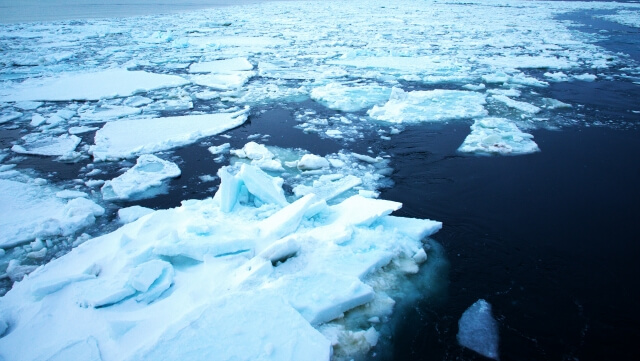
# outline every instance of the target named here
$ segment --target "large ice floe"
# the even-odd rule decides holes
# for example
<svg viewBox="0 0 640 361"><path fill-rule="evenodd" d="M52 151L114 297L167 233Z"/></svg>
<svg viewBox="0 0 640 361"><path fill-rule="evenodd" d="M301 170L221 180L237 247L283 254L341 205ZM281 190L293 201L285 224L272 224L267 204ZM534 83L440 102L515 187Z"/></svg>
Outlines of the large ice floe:
<svg viewBox="0 0 640 361"><path fill-rule="evenodd" d="M365 306L388 297L374 284L379 270L391 263L406 263L400 272L415 273L418 264L426 260L423 240L440 229L441 223L429 220L394 217L389 214L400 208L400 203L354 195L333 206L311 192L289 204L281 187L282 180L271 177L254 165L241 164L220 169L221 186L213 198L185 201L177 208L152 212L112 233L87 241L66 255L36 270L0 299L2 323L9 326L0 340L0 355L10 360L61 359L124 360L178 359L307 360L330 360L333 342L317 326L326 325L350 312L369 312L367 319L389 311ZM376 345L377 333L372 322L367 331L360 334L363 349ZM39 347L16 347L35 344Z"/></svg>
<svg viewBox="0 0 640 361"><path fill-rule="evenodd" d="M458 150L462 152L484 154L498 154L513 155L533 153L539 151L539 147L533 140L533 135L522 132L514 123L506 119L500 118L483 118L475 121L471 128L471 133L465 139L463 143Z"/></svg>
<svg viewBox="0 0 640 361"><path fill-rule="evenodd" d="M158 118L150 118L123 120L106 123L95 135L95 144L89 149L95 160L102 160L128 158L143 154L157 152L192 143L201 138L217 134L238 126L246 121L248 109L233 112Z"/></svg>

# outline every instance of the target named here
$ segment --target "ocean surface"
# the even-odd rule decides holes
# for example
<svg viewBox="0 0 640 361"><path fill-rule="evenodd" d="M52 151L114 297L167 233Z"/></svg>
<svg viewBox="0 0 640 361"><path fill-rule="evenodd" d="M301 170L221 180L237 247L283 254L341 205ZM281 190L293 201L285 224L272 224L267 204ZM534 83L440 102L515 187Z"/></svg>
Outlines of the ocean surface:
<svg viewBox="0 0 640 361"><path fill-rule="evenodd" d="M456 340L459 315L481 297L491 303L500 329L500 360L640 360L640 315L636 308L640 300L638 224L640 217L640 113L628 109L640 110L640 86L631 79L617 78L608 81L550 83L549 87L535 90L542 96L581 106L561 114L575 122L564 122L562 126L529 130L542 152L519 156L490 156L462 155L457 149L468 134L470 122L410 125L387 142L374 133L348 145L350 151L365 153L369 150L390 154L393 184L383 189L379 197L404 203L396 215L442 221L445 227L431 238L442 246L448 265L436 290L410 304L400 303L395 331L382 343L387 349L373 349L366 358L372 360L484 360L482 356L460 346ZM178 4L141 1L130 7L95 1L61 1L43 7L41 2L0 1L0 22L43 21L75 18L112 17L181 11L237 3L230 1L191 1ZM228 132L232 148L240 148L250 134L270 135L268 145L306 149L321 156L339 151L346 146L334 139L323 139L295 128L297 108L313 109L322 115L322 107L308 101L265 106L254 110L247 123ZM208 197L216 190L215 183L197 182L199 176L213 174L221 164L213 164L206 145L194 145L174 150L172 157L180 160L181 175L162 195L119 205L136 204L157 209L179 206L183 199ZM580 32L608 34L598 45L640 61L640 29L592 17L601 13L580 11L562 17L579 23ZM47 161L39 157L28 157L17 168L55 174L60 179L73 179L88 162L66 164ZM16 129L2 129L0 145L6 147L22 135ZM110 179L118 170L114 169L98 178ZM214 137L205 141L219 143L224 139Z"/></svg>

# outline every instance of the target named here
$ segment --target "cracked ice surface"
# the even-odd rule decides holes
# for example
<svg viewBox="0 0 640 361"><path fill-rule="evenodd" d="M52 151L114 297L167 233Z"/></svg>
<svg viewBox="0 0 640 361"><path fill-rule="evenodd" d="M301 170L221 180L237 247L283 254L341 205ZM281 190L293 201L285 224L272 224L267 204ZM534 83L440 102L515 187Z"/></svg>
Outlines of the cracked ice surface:
<svg viewBox="0 0 640 361"><path fill-rule="evenodd" d="M377 271L394 259L402 259L415 265L424 260L423 238L440 230L441 222L388 216L400 207L400 203L354 196L332 206L311 193L291 203L285 201L278 181L254 166L243 164L239 170L221 168L222 186L212 199L184 201L181 207L153 212L109 234L88 241L64 256L38 269L0 300L4 320L12 330L0 340L3 355L13 360L58 357L83 359L97 355L103 360L132 360L165 358L172 359L208 359L214 355L226 359L303 360L329 360L331 353L331 342L313 326L329 324L344 313L375 299L375 291L368 283L375 282ZM6 347L34 341L47 347ZM372 329L366 339L375 345L376 331ZM70 318L84 321L77 323L64 322ZM54 306L59 312L46 311ZM240 343L243 347L228 347Z"/></svg>

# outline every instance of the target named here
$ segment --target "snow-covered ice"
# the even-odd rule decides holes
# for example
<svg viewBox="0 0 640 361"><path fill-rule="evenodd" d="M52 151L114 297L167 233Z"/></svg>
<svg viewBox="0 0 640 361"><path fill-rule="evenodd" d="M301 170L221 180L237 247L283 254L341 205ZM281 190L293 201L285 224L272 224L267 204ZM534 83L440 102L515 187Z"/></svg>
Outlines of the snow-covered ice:
<svg viewBox="0 0 640 361"><path fill-rule="evenodd" d="M155 188L160 187L165 179L178 177L181 173L180 169L175 163L161 159L154 155L150 154L143 154L138 158L135 166L128 170L123 174L111 180L105 182L101 189L102 195L104 200L125 200L134 198L139 199L148 197L145 193Z"/></svg>
<svg viewBox="0 0 640 361"><path fill-rule="evenodd" d="M378 271L395 259L416 263L414 255L424 252L422 238L439 231L441 222L388 216L400 203L354 196L331 207L312 193L291 203L285 200L277 178L270 177L255 166L244 164L239 169L221 168L222 186L213 198L186 201L178 208L153 212L109 234L87 241L64 256L36 270L0 299L3 321L9 325L10 332L0 339L1 355L12 360L59 357L89 357L97 355L104 360L171 359L218 357L223 354L226 359L302 360L330 360L332 344L315 326L328 324L357 307L373 300L376 291L367 282L374 282ZM368 326L367 348L377 343L377 331ZM36 343L38 347L5 347ZM84 320L76 323L64 322L69 319Z"/></svg>
<svg viewBox="0 0 640 361"><path fill-rule="evenodd" d="M434 122L466 118L474 118L488 115L484 105L486 104L485 95L477 92L454 90L444 90L440 89L428 91L418 91L406 92L398 88L393 88L388 102L381 106L375 106L367 112L372 119L396 123Z"/></svg>
<svg viewBox="0 0 640 361"><path fill-rule="evenodd" d="M375 105L382 105L388 100L391 93L391 88L375 85L359 85L349 86L337 83L330 83L324 86L315 88L311 91L311 98L332 109L339 110L347 112L351 112L368 109Z"/></svg>
<svg viewBox="0 0 640 361"><path fill-rule="evenodd" d="M76 157L77 153L74 152L81 140L78 136L66 134L58 136L43 135L41 134L33 133L22 138L26 141L23 145L16 144L10 149L14 152L24 154L50 156L58 156L69 159Z"/></svg>
<svg viewBox="0 0 640 361"><path fill-rule="evenodd" d="M203 137L215 135L240 125L247 119L247 109L234 112L158 118L147 118L115 121L107 123L96 132L94 145L89 149L95 160L103 160L129 158L143 154L161 151L192 143Z"/></svg>
<svg viewBox="0 0 640 361"><path fill-rule="evenodd" d="M458 329L457 339L460 344L488 358L497 360L499 359L498 346L499 340L498 325L492 314L492 308L490 304L481 298L468 308L462 315L458 323L459 331Z"/></svg>
<svg viewBox="0 0 640 361"><path fill-rule="evenodd" d="M499 154L512 155L533 153L540 150L538 146L533 140L533 135L523 132L512 122L503 118L483 118L475 121L471 128L471 133L465 139L463 143L458 150L462 152L484 154Z"/></svg>
<svg viewBox="0 0 640 361"><path fill-rule="evenodd" d="M0 247L5 248L31 241L39 237L62 236L70 235L94 223L97 217L104 213L104 209L82 195L74 194L79 197L56 196L59 191L32 181L28 183L0 178L0 209L2 216L0 220Z"/></svg>
<svg viewBox="0 0 640 361"><path fill-rule="evenodd" d="M99 100L105 98L123 97L146 91L164 88L181 86L189 82L183 78L175 75L157 74L141 71L129 71L125 69L110 69L95 72L73 73L64 73L59 76L40 79L28 79L21 83L11 84L6 87L0 88L0 101L8 102L29 101L59 101L82 100Z"/></svg>

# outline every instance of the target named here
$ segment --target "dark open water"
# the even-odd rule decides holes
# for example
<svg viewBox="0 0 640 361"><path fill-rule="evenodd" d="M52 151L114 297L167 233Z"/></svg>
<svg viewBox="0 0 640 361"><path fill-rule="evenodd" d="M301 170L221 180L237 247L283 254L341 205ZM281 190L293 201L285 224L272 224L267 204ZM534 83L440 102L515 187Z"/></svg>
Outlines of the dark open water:
<svg viewBox="0 0 640 361"><path fill-rule="evenodd" d="M405 310L394 338L393 360L483 360L482 356L457 345L458 319L467 307L482 297L492 304L500 334L500 359L505 360L640 360L640 314L637 308L640 301L640 246L639 242L640 198L640 115L628 110L640 108L640 86L624 79L594 81L594 83L553 83L546 91L548 96L572 104L582 104L580 125L564 128L559 131L539 130L531 132L543 152L526 156L508 157L477 157L457 154L456 149L469 131L467 126L457 125L413 127L394 137L387 150L393 157L395 187L382 193L381 197L404 202L398 215L438 219L444 223L443 229L433 237L445 247L450 264L448 294L424 299L418 304ZM606 29L610 38L604 46L617 51L624 51L637 61L640 54L640 30L592 18L587 14L573 14L570 18L584 23L582 30L593 32Z"/></svg>

